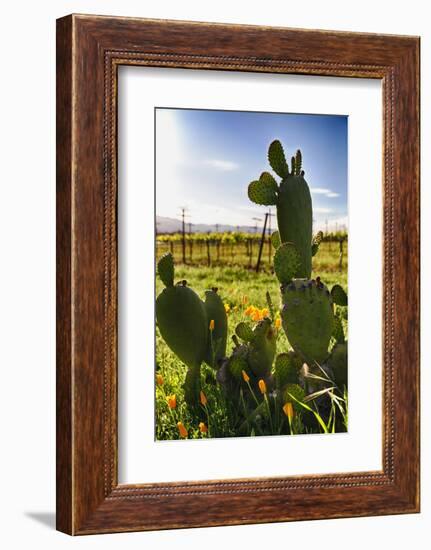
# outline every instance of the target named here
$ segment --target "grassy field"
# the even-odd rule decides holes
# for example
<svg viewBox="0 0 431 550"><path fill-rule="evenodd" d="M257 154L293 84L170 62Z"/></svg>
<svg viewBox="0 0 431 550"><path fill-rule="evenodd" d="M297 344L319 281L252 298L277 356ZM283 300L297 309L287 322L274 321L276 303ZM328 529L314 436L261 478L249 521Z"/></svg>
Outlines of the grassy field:
<svg viewBox="0 0 431 550"><path fill-rule="evenodd" d="M177 439L181 437L195 438L214 437L225 437L243 435L263 435L265 430L259 430L259 423L250 422L243 434L238 432L238 420L241 414L238 403L234 404L227 400L215 378L214 371L203 364L202 369L202 388L207 402L196 411L190 410L184 401L183 383L187 369L167 346L156 328L156 439ZM276 310L279 306L280 298L278 281L268 266L257 274L254 270L233 264L221 266L189 265L177 264L179 259L176 255L176 280L184 279L202 298L206 289L217 287L226 309L228 316L229 329L227 355L231 352L233 345L231 338L237 323L251 318L246 314L250 305L262 310L267 307L265 293L269 292ZM320 276L323 282L330 287L337 282L347 290L347 246L345 242L345 251L341 273L339 269L339 250L336 243L323 243L313 262L313 277ZM317 424L306 427L301 420L302 414L295 415L291 424L279 410L268 409L271 422L271 433L297 433L325 431ZM290 346L281 327L277 333L277 353L288 351ZM156 289L157 295L164 289L161 281L157 278ZM184 429L179 429L178 422L181 422ZM344 320L345 331L348 323Z"/></svg>

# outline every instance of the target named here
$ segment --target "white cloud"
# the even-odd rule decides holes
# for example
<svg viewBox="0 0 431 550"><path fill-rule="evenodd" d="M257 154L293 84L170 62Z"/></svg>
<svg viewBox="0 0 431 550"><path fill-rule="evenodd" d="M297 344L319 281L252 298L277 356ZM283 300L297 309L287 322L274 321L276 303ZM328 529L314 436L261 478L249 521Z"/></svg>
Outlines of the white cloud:
<svg viewBox="0 0 431 550"><path fill-rule="evenodd" d="M332 210L328 208L323 208L315 207L313 209L315 213L324 214L328 214L332 212Z"/></svg>
<svg viewBox="0 0 431 550"><path fill-rule="evenodd" d="M326 195L329 193L331 193L331 190L323 188L311 188L311 192L314 194L322 194Z"/></svg>
<svg viewBox="0 0 431 550"><path fill-rule="evenodd" d="M221 171L231 171L236 170L240 167L239 166L238 164L231 161L226 160L214 159L208 159L203 161L204 165L205 164Z"/></svg>
<svg viewBox="0 0 431 550"><path fill-rule="evenodd" d="M332 190L325 188L311 188L311 193L315 194L319 194L324 195L329 198L335 198L340 196L340 194L332 191Z"/></svg>

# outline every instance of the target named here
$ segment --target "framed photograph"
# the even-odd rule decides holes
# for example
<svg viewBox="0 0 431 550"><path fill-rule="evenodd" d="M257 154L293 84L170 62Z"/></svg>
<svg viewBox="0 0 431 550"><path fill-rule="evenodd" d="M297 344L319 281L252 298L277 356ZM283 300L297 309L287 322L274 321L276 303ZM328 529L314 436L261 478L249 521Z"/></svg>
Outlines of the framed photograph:
<svg viewBox="0 0 431 550"><path fill-rule="evenodd" d="M419 512L419 37L72 15L57 20L57 528L69 535Z"/></svg>

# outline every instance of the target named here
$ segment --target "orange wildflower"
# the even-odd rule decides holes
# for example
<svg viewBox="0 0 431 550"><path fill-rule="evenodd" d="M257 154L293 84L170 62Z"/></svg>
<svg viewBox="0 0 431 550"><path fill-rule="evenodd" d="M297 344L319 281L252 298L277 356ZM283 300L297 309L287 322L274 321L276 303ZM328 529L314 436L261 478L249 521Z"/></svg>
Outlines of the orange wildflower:
<svg viewBox="0 0 431 550"><path fill-rule="evenodd" d="M262 379L260 379L258 383L259 388L262 394L266 394L267 393L267 389L265 381Z"/></svg>
<svg viewBox="0 0 431 550"><path fill-rule="evenodd" d="M170 409L175 409L177 405L176 396L177 395L174 394L167 396L167 403Z"/></svg>
<svg viewBox="0 0 431 550"><path fill-rule="evenodd" d="M207 402L207 398L204 392L201 389L200 394L200 401L203 406L206 406L208 401Z"/></svg>
<svg viewBox="0 0 431 550"><path fill-rule="evenodd" d="M177 423L177 427L179 432L180 437L185 438L189 437L188 436L188 432L187 430L181 421Z"/></svg>
<svg viewBox="0 0 431 550"><path fill-rule="evenodd" d="M255 307L251 305L247 307L244 312L245 315L250 316L253 312L255 308L253 308Z"/></svg>
<svg viewBox="0 0 431 550"><path fill-rule="evenodd" d="M290 421L291 421L294 415L294 411L293 406L291 402L287 402L283 407L283 411Z"/></svg>
<svg viewBox="0 0 431 550"><path fill-rule="evenodd" d="M209 330L212 331L214 330L215 325L215 321L212 319L209 324Z"/></svg>
<svg viewBox="0 0 431 550"><path fill-rule="evenodd" d="M254 310L251 314L251 316L252 320L256 322L260 320L261 320L261 316L260 311L259 309L254 309Z"/></svg>
<svg viewBox="0 0 431 550"><path fill-rule="evenodd" d="M245 382L248 383L250 379L248 375L245 370L242 370L242 376Z"/></svg>
<svg viewBox="0 0 431 550"><path fill-rule="evenodd" d="M281 319L279 318L278 317L275 321L275 327L279 330L281 327Z"/></svg>
<svg viewBox="0 0 431 550"><path fill-rule="evenodd" d="M208 429L205 423L204 422L200 422L199 425L199 429L201 433L207 433L208 431Z"/></svg>
<svg viewBox="0 0 431 550"><path fill-rule="evenodd" d="M262 319L269 316L269 309L267 308L262 308L264 309L260 310L261 319Z"/></svg>
<svg viewBox="0 0 431 550"><path fill-rule="evenodd" d="M160 374L156 374L156 381L159 386L162 386L164 384L164 380L162 375Z"/></svg>

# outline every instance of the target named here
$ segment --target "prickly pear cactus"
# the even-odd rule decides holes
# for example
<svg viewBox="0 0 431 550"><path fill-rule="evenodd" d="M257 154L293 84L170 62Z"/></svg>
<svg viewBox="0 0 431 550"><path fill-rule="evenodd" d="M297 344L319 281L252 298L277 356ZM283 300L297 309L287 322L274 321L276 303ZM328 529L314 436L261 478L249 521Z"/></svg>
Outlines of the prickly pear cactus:
<svg viewBox="0 0 431 550"><path fill-rule="evenodd" d="M304 278L310 278L311 274L312 242L312 201L310 191L302 170L302 156L299 150L292 159L290 172L280 140L275 140L269 145L268 160L274 172L282 178L279 186L276 181L268 172L264 172L259 179L250 183L248 190L248 197L254 202L261 205L277 205L278 236L281 243L293 243L299 255L300 262L294 276ZM277 245L277 235L275 239Z"/></svg>
<svg viewBox="0 0 431 550"><path fill-rule="evenodd" d="M334 325L333 336L337 343L343 343L345 340L345 338L343 326L341 319L339 315L335 314L334 317Z"/></svg>
<svg viewBox="0 0 431 550"><path fill-rule="evenodd" d="M297 272L301 264L301 258L294 244L289 242L285 242L279 246L274 256L274 269L277 277L281 284L288 284Z"/></svg>
<svg viewBox="0 0 431 550"><path fill-rule="evenodd" d="M284 289L282 296L284 306L282 310L282 323L289 342L295 351L301 355L308 363L322 363L328 355L328 348L334 325L334 318L332 298L326 286L317 278L316 280L298 279L292 280Z"/></svg>
<svg viewBox="0 0 431 550"><path fill-rule="evenodd" d="M189 367L200 365L206 355L208 334L207 318L203 303L197 294L190 288L181 284L165 288L157 298L156 303L156 318L161 335L171 350Z"/></svg>
<svg viewBox="0 0 431 550"><path fill-rule="evenodd" d="M257 377L263 378L270 374L276 350L276 332L272 326L272 321L267 318L260 321L253 330L253 337L249 344L248 362L253 374Z"/></svg>
<svg viewBox="0 0 431 550"><path fill-rule="evenodd" d="M342 342L335 345L327 362L333 373L335 381L338 387L342 390L344 386L347 388L348 376L348 347L347 342Z"/></svg>
<svg viewBox="0 0 431 550"><path fill-rule="evenodd" d="M159 261L157 265L157 271L164 285L167 287L173 286L174 282L174 263L172 254L169 252L162 256Z"/></svg>
<svg viewBox="0 0 431 550"><path fill-rule="evenodd" d="M280 389L284 388L288 384L299 384L299 374L302 364L302 362L298 355L294 352L291 351L287 353L281 353L276 357L274 369L274 375L276 383L276 387Z"/></svg>
<svg viewBox="0 0 431 550"><path fill-rule="evenodd" d="M340 306L347 306L348 304L348 298L346 293L342 287L337 284L332 287L331 292L331 293L334 303Z"/></svg>
<svg viewBox="0 0 431 550"><path fill-rule="evenodd" d="M224 305L218 293L216 287L205 292L205 297L204 306L208 323L208 336L207 349L205 357L205 362L213 368L217 368L219 362L226 354L227 333L228 327L227 317Z"/></svg>
<svg viewBox="0 0 431 550"><path fill-rule="evenodd" d="M235 331L237 336L242 340L246 342L248 342L252 341L254 335L253 331L251 327L248 323L244 322L240 322L236 327Z"/></svg>
<svg viewBox="0 0 431 550"><path fill-rule="evenodd" d="M169 285L159 294L156 300L156 315L157 325L163 338L168 346L189 369L187 373L184 386L186 401L190 404L196 402L199 392L199 386L200 366L207 353L208 331L208 322L204 304L197 294L184 281L174 286L170 284L174 275L173 263L168 255L161 258L158 265L158 271L164 283Z"/></svg>

